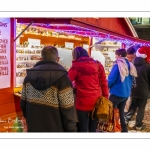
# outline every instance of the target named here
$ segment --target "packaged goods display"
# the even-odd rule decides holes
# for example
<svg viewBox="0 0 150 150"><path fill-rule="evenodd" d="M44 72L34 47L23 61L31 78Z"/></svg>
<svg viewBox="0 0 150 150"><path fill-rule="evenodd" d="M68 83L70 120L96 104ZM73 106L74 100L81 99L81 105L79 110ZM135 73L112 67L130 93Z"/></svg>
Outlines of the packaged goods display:
<svg viewBox="0 0 150 150"><path fill-rule="evenodd" d="M41 51L44 46L42 44L41 47L37 47L33 46L31 48L27 47L28 45L29 44L24 44L22 45L17 45L16 50L16 87L21 86L22 86L23 81L25 76L26 76L26 69L32 68L41 58Z"/></svg>
<svg viewBox="0 0 150 150"><path fill-rule="evenodd" d="M29 69L33 67L37 62L41 60L41 51L42 49L45 45L34 47L36 46L31 46L31 48L20 45L17 45L16 50L16 87L18 87L22 86L23 81L26 75L26 69ZM60 58L58 63L60 64L68 71L71 66L72 58L72 50L67 48L61 48L57 46L58 51L59 55L59 59Z"/></svg>
<svg viewBox="0 0 150 150"><path fill-rule="evenodd" d="M114 60L115 62L115 51L121 47L121 44L117 42L104 41L99 44L96 44L93 49L93 50L101 52L105 58L105 62L104 66L106 73L107 76L111 70L111 69L113 65ZM95 38L94 40L95 44L97 42Z"/></svg>

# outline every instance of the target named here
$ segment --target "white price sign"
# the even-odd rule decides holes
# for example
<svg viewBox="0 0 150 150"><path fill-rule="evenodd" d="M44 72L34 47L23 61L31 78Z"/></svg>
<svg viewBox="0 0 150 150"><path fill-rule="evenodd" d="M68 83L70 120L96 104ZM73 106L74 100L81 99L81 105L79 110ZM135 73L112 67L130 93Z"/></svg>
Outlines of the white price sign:
<svg viewBox="0 0 150 150"><path fill-rule="evenodd" d="M66 42L65 43L65 48L72 48L73 50L74 44L75 43Z"/></svg>
<svg viewBox="0 0 150 150"><path fill-rule="evenodd" d="M29 47L34 46L40 46L41 41L39 40L41 39L34 39L28 38L29 46Z"/></svg>
<svg viewBox="0 0 150 150"><path fill-rule="evenodd" d="M10 69L11 71L10 66L10 18L0 18L0 89L5 88L11 87L10 86Z"/></svg>

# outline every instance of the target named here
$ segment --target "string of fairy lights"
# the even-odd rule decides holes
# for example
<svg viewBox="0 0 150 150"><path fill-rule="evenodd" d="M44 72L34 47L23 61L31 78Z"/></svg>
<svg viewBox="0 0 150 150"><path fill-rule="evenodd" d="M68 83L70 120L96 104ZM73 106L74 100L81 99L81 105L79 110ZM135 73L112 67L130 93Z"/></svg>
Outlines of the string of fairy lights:
<svg viewBox="0 0 150 150"><path fill-rule="evenodd" d="M97 31L81 27L75 25L67 24L32 24L32 26L28 28L25 32L25 34L33 34L45 36L57 36L55 37L64 36L64 37L71 36L78 36L78 38L80 40L79 36L80 37L91 37L96 38L97 41L105 41L116 42L123 43L129 45L137 45L137 44L141 46L150 46L150 43L139 42L123 38L122 38L115 36L104 33L97 32ZM27 25L28 24L17 24L17 32L19 32L23 30ZM67 27L71 27L74 28L73 30L67 29ZM64 30L62 30L62 27L66 27L66 29Z"/></svg>

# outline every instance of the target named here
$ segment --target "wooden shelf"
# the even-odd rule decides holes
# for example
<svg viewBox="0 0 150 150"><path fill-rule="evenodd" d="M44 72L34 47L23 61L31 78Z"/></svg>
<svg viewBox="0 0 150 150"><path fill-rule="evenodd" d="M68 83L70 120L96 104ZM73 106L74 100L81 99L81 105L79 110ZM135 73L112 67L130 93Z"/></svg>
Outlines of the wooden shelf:
<svg viewBox="0 0 150 150"><path fill-rule="evenodd" d="M15 61L18 62L30 62L31 61L32 62L39 61L41 60L24 60L20 61Z"/></svg>
<svg viewBox="0 0 150 150"><path fill-rule="evenodd" d="M14 93L15 96L21 97L21 94L18 93Z"/></svg>
<svg viewBox="0 0 150 150"><path fill-rule="evenodd" d="M28 67L30 68L15 68L19 70L20 69L31 69L33 67Z"/></svg>
<svg viewBox="0 0 150 150"><path fill-rule="evenodd" d="M26 50L42 50L42 47L41 49L39 48L26 48L20 47L16 47L17 50L21 49Z"/></svg>
<svg viewBox="0 0 150 150"><path fill-rule="evenodd" d="M32 54L20 53L16 53L16 55L37 55L41 56L41 54Z"/></svg>

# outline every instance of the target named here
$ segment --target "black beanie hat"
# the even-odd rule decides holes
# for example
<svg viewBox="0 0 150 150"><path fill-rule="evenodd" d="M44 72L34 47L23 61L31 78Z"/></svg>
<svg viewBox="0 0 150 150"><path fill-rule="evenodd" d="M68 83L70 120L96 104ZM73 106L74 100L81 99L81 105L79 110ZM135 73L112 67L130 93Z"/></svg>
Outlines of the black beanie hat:
<svg viewBox="0 0 150 150"><path fill-rule="evenodd" d="M133 48L128 48L127 50L127 54L135 54L136 50Z"/></svg>
<svg viewBox="0 0 150 150"><path fill-rule="evenodd" d="M135 54L138 48L140 48L140 45L134 45L130 47L127 49L127 54Z"/></svg>

